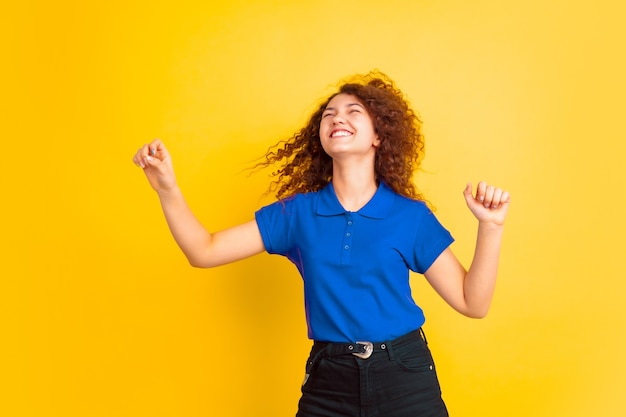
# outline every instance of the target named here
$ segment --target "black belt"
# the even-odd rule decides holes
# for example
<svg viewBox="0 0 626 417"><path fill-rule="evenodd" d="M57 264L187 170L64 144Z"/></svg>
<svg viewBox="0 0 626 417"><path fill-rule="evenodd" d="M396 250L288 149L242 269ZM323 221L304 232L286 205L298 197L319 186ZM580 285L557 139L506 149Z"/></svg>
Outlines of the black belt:
<svg viewBox="0 0 626 417"><path fill-rule="evenodd" d="M327 356L333 356L351 354L364 359L369 358L374 352L381 351L386 351L389 347L391 345L402 342L407 339L418 337L426 340L422 328L418 329L391 341L383 342L375 342L363 341L351 343L332 343L315 341L315 347L319 349L318 351L324 350L324 354Z"/></svg>

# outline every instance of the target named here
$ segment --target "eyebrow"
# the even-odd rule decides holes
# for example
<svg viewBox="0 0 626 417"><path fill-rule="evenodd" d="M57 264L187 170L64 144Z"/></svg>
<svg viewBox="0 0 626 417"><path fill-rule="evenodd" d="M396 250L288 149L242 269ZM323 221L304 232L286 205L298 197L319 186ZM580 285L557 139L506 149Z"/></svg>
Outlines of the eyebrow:
<svg viewBox="0 0 626 417"><path fill-rule="evenodd" d="M357 106L362 108L365 109L364 106L357 102L353 102L346 105L345 107ZM324 112L328 110L336 110L336 108L334 107L326 107L324 110Z"/></svg>

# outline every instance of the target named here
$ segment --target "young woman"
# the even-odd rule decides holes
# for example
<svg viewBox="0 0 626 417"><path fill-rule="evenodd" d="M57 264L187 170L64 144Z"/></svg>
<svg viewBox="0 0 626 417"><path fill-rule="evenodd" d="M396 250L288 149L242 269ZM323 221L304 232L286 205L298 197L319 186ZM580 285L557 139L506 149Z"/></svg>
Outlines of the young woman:
<svg viewBox="0 0 626 417"><path fill-rule="evenodd" d="M263 165L282 164L275 174L278 201L257 211L253 221L211 234L193 215L176 183L169 153L162 142L157 140L140 148L132 159L143 170L158 196L172 235L192 265L196 267L215 267L266 251L285 256L296 265L304 281L306 316L310 337L314 342L307 364L298 413L299 417L328 416L447 416L433 362L422 327L425 319L422 311L413 301L409 284L409 271L421 273L446 302L463 315L479 318L487 314L494 291L503 226L510 199L509 193L480 181L475 192L469 182L464 191L465 202L478 221L478 233L474 257L466 271L449 248L454 239L438 221L414 186L412 179L423 155L422 123L392 81L379 71L347 81L320 106L303 129L268 153Z"/></svg>

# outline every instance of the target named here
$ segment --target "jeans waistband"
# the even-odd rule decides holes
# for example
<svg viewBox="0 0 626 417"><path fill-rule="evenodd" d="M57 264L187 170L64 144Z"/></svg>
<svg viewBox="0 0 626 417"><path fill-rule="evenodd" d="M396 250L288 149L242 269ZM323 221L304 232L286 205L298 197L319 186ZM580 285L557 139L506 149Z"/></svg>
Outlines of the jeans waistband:
<svg viewBox="0 0 626 417"><path fill-rule="evenodd" d="M313 349L319 352L324 351L324 355L329 356L333 356L351 354L366 359L374 352L385 351L390 348L396 348L404 344L412 342L416 340L421 340L427 345L427 339L421 327L404 335L392 340L383 342L375 342L363 341L351 343L334 343L315 341Z"/></svg>

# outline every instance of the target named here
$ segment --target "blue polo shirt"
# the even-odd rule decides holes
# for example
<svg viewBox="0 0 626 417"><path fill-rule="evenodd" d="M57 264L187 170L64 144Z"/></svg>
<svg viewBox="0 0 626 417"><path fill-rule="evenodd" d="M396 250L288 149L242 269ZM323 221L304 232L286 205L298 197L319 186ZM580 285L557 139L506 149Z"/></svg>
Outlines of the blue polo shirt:
<svg viewBox="0 0 626 417"><path fill-rule="evenodd" d="M424 202L413 200L397 194L382 182L372 199L357 212L346 211L338 201L332 183L319 191L295 195L262 208L256 212L255 216L267 253L284 255L295 264L304 281L305 307L309 338L327 342L388 341L421 327L425 320L422 310L413 300L409 283L409 270L423 274L436 259L453 241L452 236L439 222Z"/></svg>

